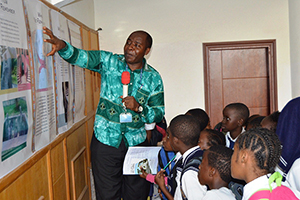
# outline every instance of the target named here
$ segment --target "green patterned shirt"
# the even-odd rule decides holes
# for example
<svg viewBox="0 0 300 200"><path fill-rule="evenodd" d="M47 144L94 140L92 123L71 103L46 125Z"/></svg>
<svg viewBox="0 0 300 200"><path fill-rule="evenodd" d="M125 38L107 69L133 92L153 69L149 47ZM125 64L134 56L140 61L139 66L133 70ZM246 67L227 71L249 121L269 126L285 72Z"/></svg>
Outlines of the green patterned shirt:
<svg viewBox="0 0 300 200"><path fill-rule="evenodd" d="M132 113L132 122L128 123L120 123L119 115L124 112L124 110L120 96L123 95L123 86L121 82L121 74L125 71L127 65L124 56L105 51L87 51L75 48L66 42L66 47L58 52L63 59L72 64L97 72L101 74L101 87L100 98L95 116L94 129L94 134L99 141L105 144L118 148L123 137L129 146L135 146L145 141L146 137L146 132L143 124L147 123L160 122L164 115L164 96L163 83L161 77L157 71L149 65L147 64L144 58L144 68L131 71L129 67L127 69L130 73L130 83L128 86L128 96L133 96L140 105L143 106L143 112L139 114L129 109L126 111Z"/></svg>

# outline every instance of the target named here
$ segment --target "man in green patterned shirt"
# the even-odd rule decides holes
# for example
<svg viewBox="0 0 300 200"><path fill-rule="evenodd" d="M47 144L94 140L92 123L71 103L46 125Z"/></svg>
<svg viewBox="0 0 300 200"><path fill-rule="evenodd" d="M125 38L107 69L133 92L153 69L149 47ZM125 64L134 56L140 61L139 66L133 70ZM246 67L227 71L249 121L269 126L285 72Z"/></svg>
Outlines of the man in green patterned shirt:
<svg viewBox="0 0 300 200"><path fill-rule="evenodd" d="M44 41L52 44L52 51L47 54L47 56L54 55L57 51L63 59L72 64L97 72L101 74L101 91L94 124L94 132L91 144L91 158L97 199L131 199L147 199L150 186L146 181L138 176L123 176L122 171L124 158L129 146L144 145L148 144L146 137L145 123L160 122L164 115L164 96L163 83L160 75L156 70L146 63L144 56L149 53L152 45L152 38L147 32L141 31L134 31L128 38L124 46L124 55L119 55L104 51L87 51L73 47L68 43L57 38L48 28L44 27L44 31L50 38ZM121 82L121 76L124 71L130 72L130 82L128 85L128 96L122 99L123 90L123 86ZM122 120L124 115L131 116L129 122L123 123Z"/></svg>

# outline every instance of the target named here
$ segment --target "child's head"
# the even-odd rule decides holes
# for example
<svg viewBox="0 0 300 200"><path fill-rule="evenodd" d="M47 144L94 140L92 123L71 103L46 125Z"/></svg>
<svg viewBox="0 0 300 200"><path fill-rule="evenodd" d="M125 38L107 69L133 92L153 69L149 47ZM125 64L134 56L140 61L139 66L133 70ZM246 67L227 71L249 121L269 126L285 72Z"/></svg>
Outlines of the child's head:
<svg viewBox="0 0 300 200"><path fill-rule="evenodd" d="M231 180L231 158L233 151L223 145L215 145L217 146L213 146L207 150L204 151L203 158L201 163L199 166L198 178L200 183L203 185L208 185L210 189L218 189L220 188L215 188L215 185L219 185L220 187L225 186L229 185L228 184Z"/></svg>
<svg viewBox="0 0 300 200"><path fill-rule="evenodd" d="M276 111L274 112L268 116L264 118L261 122L261 127L266 128L272 131L276 132L277 123L279 118L280 112L278 111Z"/></svg>
<svg viewBox="0 0 300 200"><path fill-rule="evenodd" d="M201 131L198 143L198 146L203 150L204 150L216 145L221 145L225 146L226 143L225 136L224 134L216 130L210 129L203 129L205 130Z"/></svg>
<svg viewBox="0 0 300 200"><path fill-rule="evenodd" d="M257 115L253 115L249 117L245 125L245 129L248 130L252 128L260 127L261 125L260 126L261 121L266 117L264 116Z"/></svg>
<svg viewBox="0 0 300 200"><path fill-rule="evenodd" d="M190 115L194 117L199 121L201 128L201 130L203 130L207 127L210 128L210 124L209 117L206 112L202 109L198 108L193 108L195 109L191 109L186 112L185 115Z"/></svg>
<svg viewBox="0 0 300 200"><path fill-rule="evenodd" d="M183 154L185 152L182 152L183 149L187 150L187 148L190 148L197 145L200 133L200 125L198 121L192 116L186 115L179 115L177 116L171 120L170 125L167 131L170 135L169 136L170 144L174 152L175 151L179 151Z"/></svg>
<svg viewBox="0 0 300 200"><path fill-rule="evenodd" d="M223 116L222 125L222 129L227 132L227 131L232 132L236 130L241 130L243 125L244 125L249 116L249 110L247 106L245 104L241 103L230 103L232 104L228 104L223 110Z"/></svg>
<svg viewBox="0 0 300 200"><path fill-rule="evenodd" d="M273 132L267 129L263 128L253 128L240 135L236 142L234 146L234 151L231 162L231 174L233 178L244 180L248 183L253 180L253 176L257 177L256 178L269 173L273 173L277 164L278 164L281 153L281 144L279 140L277 135Z"/></svg>

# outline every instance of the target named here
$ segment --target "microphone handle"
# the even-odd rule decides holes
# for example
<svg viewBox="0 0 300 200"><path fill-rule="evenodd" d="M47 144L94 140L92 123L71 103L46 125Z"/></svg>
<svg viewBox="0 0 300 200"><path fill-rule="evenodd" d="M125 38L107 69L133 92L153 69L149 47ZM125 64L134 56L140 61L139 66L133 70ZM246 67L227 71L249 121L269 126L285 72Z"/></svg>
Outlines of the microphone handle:
<svg viewBox="0 0 300 200"><path fill-rule="evenodd" d="M123 84L123 98L127 97L128 95L128 85Z"/></svg>

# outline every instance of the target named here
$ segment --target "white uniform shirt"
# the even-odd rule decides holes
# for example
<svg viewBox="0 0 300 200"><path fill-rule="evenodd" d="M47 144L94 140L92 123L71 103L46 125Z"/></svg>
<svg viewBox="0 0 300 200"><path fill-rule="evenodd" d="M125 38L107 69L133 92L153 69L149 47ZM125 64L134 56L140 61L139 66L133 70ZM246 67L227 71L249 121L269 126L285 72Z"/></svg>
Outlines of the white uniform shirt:
<svg viewBox="0 0 300 200"><path fill-rule="evenodd" d="M232 139L232 138L229 131L225 134L226 143L226 147L230 148L230 140L235 143L238 137L238 136L234 139ZM245 128L243 127L242 126L242 130L240 134L244 133L245 132ZM233 150L233 147L232 148Z"/></svg>
<svg viewBox="0 0 300 200"><path fill-rule="evenodd" d="M207 191L205 195L202 199L203 200L235 200L235 196L231 190L230 189L225 187L222 187L218 189L214 189Z"/></svg>
<svg viewBox="0 0 300 200"><path fill-rule="evenodd" d="M184 193L189 200L195 200L202 199L205 194L207 190L206 186L201 185L198 179L198 172L192 170L188 170L183 174L182 181L182 186ZM180 187L180 180L181 172L177 170L176 183L177 181L177 187L175 191L174 198L174 200L182 200L181 192ZM201 147L197 146L186 151L183 155L183 162L188 155L196 149Z"/></svg>
<svg viewBox="0 0 300 200"><path fill-rule="evenodd" d="M267 178L271 176L271 174L266 174L268 175L265 175L255 179L252 181L248 183L244 186L244 192L242 200L248 200L253 194L259 190L265 189L269 189L269 178ZM286 182L282 182L282 186L283 185L291 189L298 198L300 198L300 192L290 187L290 185ZM271 185L273 189L277 187L275 182L274 181Z"/></svg>
<svg viewBox="0 0 300 200"><path fill-rule="evenodd" d="M299 159L295 160L287 175L286 179L287 181L291 186L293 188L299 191L300 191L300 158L297 158Z"/></svg>

